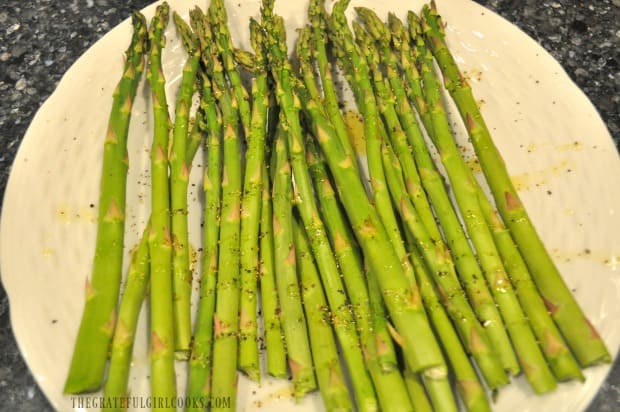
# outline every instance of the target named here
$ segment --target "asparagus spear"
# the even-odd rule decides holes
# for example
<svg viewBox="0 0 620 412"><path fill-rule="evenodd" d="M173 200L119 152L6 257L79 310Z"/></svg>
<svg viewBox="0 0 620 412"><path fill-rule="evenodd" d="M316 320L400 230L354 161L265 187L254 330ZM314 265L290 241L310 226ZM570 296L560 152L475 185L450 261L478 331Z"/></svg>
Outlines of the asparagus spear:
<svg viewBox="0 0 620 412"><path fill-rule="evenodd" d="M340 154L341 145L328 138L334 127L315 108L317 104L307 104L306 109L312 119L315 132L338 186L347 189L341 192L341 199L372 271L376 275L389 312L404 343L405 360L414 372L436 367L440 370L445 368L445 362L426 318L415 282L411 282L413 275L404 249L383 175L380 153L381 140L378 134L378 115L368 69L355 44L344 13L349 0L343 0L335 3L328 21L330 37L348 70L350 77L356 80L351 82L364 118L364 127L367 155L376 212L362 192L356 191L361 185L347 180L356 177L355 169L349 170L347 163L337 166L333 163ZM377 250L370 246L374 243L383 251L381 256L376 255ZM351 156L339 159L352 162ZM398 301L407 303L404 308ZM398 292L393 294L394 286Z"/></svg>
<svg viewBox="0 0 620 412"><path fill-rule="evenodd" d="M383 117L388 136L394 149L397 153L407 180L407 191L420 216L424 222L429 222L427 230L434 241L441 241L441 235L436 225L432 211L420 184L420 180L407 139L405 132L399 121L395 108L395 100L379 65L379 51L373 44L372 40L366 30L362 29L358 23L354 22L353 26L359 48L364 55L370 71L376 97L377 105ZM368 29L376 29L378 25L376 21L372 21L370 17L374 17L381 23L377 16L369 9L359 7L355 9L365 23ZM385 47L382 53L386 52Z"/></svg>
<svg viewBox="0 0 620 412"><path fill-rule="evenodd" d="M272 156L273 164L273 237L275 252L275 275L281 309L281 321L287 348L289 365L292 376L295 396L299 400L308 392L316 389L316 383L313 371L313 366L309 340L306 327L306 320L303 312L299 287L296 276L296 258L292 227L293 222L291 193L292 189L291 172L286 141L285 131L280 127L276 135L275 150Z"/></svg>
<svg viewBox="0 0 620 412"><path fill-rule="evenodd" d="M214 317L213 369L211 374L218 379L212 379L212 397L233 398L232 409L235 404L237 382L238 318L238 311L240 290L239 285L239 247L241 171L239 144L237 132L238 114L236 101L234 97L224 93L220 99L223 123L223 145L224 159L222 173L222 197L218 268L227 268L218 272L216 291L216 303ZM222 409L217 407L213 410Z"/></svg>
<svg viewBox="0 0 620 412"><path fill-rule="evenodd" d="M363 346L369 342L368 335L372 333L371 318L368 293L366 289L360 258L354 247L353 235L349 228L349 224L342 212L334 190L330 182L325 164L320 158L318 150L313 141L308 139L306 156L311 176L313 180L319 203L336 259L343 273L343 278L354 309L355 322L362 341ZM309 26L300 31L296 54L306 90L311 98L316 101L321 100L312 68L309 42L311 33ZM388 350L385 354L381 354L379 361L385 371L392 369L397 365L394 353ZM375 332L387 340L390 340L386 327ZM373 349L365 347L366 356ZM326 107L323 115L328 116ZM350 139L345 135L346 141Z"/></svg>
<svg viewBox="0 0 620 412"><path fill-rule="evenodd" d="M324 106L331 121L346 152L352 159L356 159L339 106L338 96L333 83L331 64L328 59L326 47L327 40L326 31L326 14L324 0L311 0L309 7L309 18L312 30L311 36L312 40L310 47L317 64L324 96Z"/></svg>
<svg viewBox="0 0 620 412"><path fill-rule="evenodd" d="M349 225L341 209L325 165L313 141L307 140L307 161L331 243L333 247L335 256L342 271L343 277L351 303L362 345L367 361L370 355L380 356L377 352L375 336L380 331L374 329L372 324L373 316L370 305L370 300L363 271L361 259L356 249L353 236L349 229ZM396 357L389 339L385 343L385 353L381 354L381 359L377 359L385 371L397 368ZM387 329L384 324L382 336L390 339Z"/></svg>
<svg viewBox="0 0 620 412"><path fill-rule="evenodd" d="M296 254L298 275L300 283L304 309L306 316L312 352L315 368L315 372L325 407L327 411L353 411L353 406L349 396L344 376L342 371L330 320L330 312L323 292L323 288L315 265L307 235L299 221L294 218L293 225L293 230Z"/></svg>
<svg viewBox="0 0 620 412"><path fill-rule="evenodd" d="M451 298L448 304L448 309L456 322L470 350L486 374L489 384L493 387L497 387L507 383L506 377L502 369L498 364L493 353L486 340L485 331L480 327L463 295L450 263L446 248L440 244L433 247L433 243L415 210L411 205L406 216L414 223L417 231L416 236L420 242L420 248L425 254L425 258L430 261L434 278L439 282L446 295ZM435 381L429 380L429 384L436 383L442 380L440 376L436 376ZM415 285L415 277L410 273L409 282ZM445 392L447 387L444 380L443 387L434 387ZM357 69L365 62L353 64ZM402 260L405 255L404 251L400 253ZM434 396L435 401L442 398ZM401 213L405 214L405 210L400 209ZM402 201L399 197L397 204ZM473 342L477 344L472 346Z"/></svg>
<svg viewBox="0 0 620 412"><path fill-rule="evenodd" d="M228 25L226 9L223 0L211 0L208 11L209 17L212 23L214 38L219 50L224 70L230 82L234 94L238 104L239 116L246 139L250 136L251 122L251 112L248 94L242 83L240 75L236 68L232 43Z"/></svg>
<svg viewBox="0 0 620 412"><path fill-rule="evenodd" d="M435 289L432 278L423 262L420 250L413 238L413 232L410 228L406 233L408 240L408 249L411 254L420 287L421 294L431 322L443 345L455 378L457 390L465 404L468 411L490 411L490 406L478 377L448 316L444 307L450 308L451 303L446 303L447 297L443 289L439 286ZM398 208L399 199L406 199L405 190L405 184L402 178L402 171L395 155L386 143L383 152L383 156L386 173L395 204ZM438 405L441 400L431 386L429 390L434 405ZM404 200L399 209L404 212L412 206L405 206L408 202ZM404 221L408 219L403 212ZM425 378L425 383L430 383ZM474 359L477 357L474 351Z"/></svg>
<svg viewBox="0 0 620 412"><path fill-rule="evenodd" d="M222 194L218 268L227 268L218 272L214 321L213 366L212 375L218 378L212 380L212 396L236 399L238 353L238 315L240 290L239 285L239 251L240 215L240 198L242 181L240 158L240 147L237 129L238 125L238 110L236 98L226 90L226 84L214 73L215 84L220 93L219 101L222 112L223 134L223 154L224 158L221 183ZM231 408L236 404L233 400ZM221 410L217 406L214 410Z"/></svg>
<svg viewBox="0 0 620 412"><path fill-rule="evenodd" d="M242 179L239 137L237 131L239 116L237 101L233 93L229 90L224 74L219 54L215 44L212 23L213 15L204 16L199 9L195 9L193 22L200 39L206 68L211 80L213 94L219 104L222 115L223 162L221 184L221 213L217 263L217 268L226 268L226 271L218 270L216 285L215 310L213 316L213 334L212 375L219 378L211 381L211 397L216 398L230 398L233 410L236 401L238 346L239 272L240 203ZM220 410L222 406L216 405L215 410Z"/></svg>
<svg viewBox="0 0 620 412"><path fill-rule="evenodd" d="M147 292L147 285L149 280L150 270L148 236L151 227L148 223L137 248L133 250L131 262L127 274L126 284L119 309L119 314L111 347L110 364L104 389L105 406L103 411L123 411L127 406L118 401L128 395L127 387L129 375L129 371L133 349L135 332L142 303Z"/></svg>
<svg viewBox="0 0 620 412"><path fill-rule="evenodd" d="M472 179L478 193L478 199L488 225L491 227L495 241L509 275L513 281L523 308L539 341L543 343L542 348L557 379L561 380L580 377L581 373L564 344L563 339L553 324L545 309L534 302L542 302L536 290L529 287L531 280L520 280L529 276L526 268L518 262L523 261L501 222L493 216L492 206L483 194L476 180ZM473 253L470 258L465 252L470 251L469 243L454 213L447 194L420 134L414 143L414 153L419 166L424 165L429 171L422 174L422 182L430 195L447 238L455 240L450 241L456 260L457 267L461 276L471 273L474 277L465 281L465 285L476 285L475 279L483 279L473 271L477 266L467 266L471 269L460 268L468 261L475 263ZM409 99L414 102L428 133L432 135L432 125L429 111L424 103L420 77L415 65L411 64L411 51L409 47L410 35L397 17L390 13L389 22L395 49L400 50L402 67L408 82ZM470 290L469 295L471 299L487 302L487 298L479 291ZM477 313L481 320L487 319L492 321L490 317ZM497 312L492 301L493 306L485 303L485 307ZM437 175L436 179L428 179L427 185L424 177ZM527 302L523 301L522 293L528 294ZM452 224L445 220L449 219L457 224ZM457 227L459 232L453 233ZM493 339L491 332L489 337Z"/></svg>
<svg viewBox="0 0 620 412"><path fill-rule="evenodd" d="M165 2L158 6L149 29L150 50L147 77L151 86L154 116L154 134L151 152L151 186L152 190L151 201L151 229L149 240L151 283L150 293L151 309L151 393L154 398L168 399L176 397L176 379L174 367L174 333L172 277L172 243L170 229L171 220L170 213L168 170L168 151L170 123L165 91L165 79L163 74L161 54L165 44L164 31L168 23L169 15L169 5ZM167 404L155 409L173 409Z"/></svg>
<svg viewBox="0 0 620 412"><path fill-rule="evenodd" d="M313 132L322 149L336 182L336 187L345 188L340 194L343 205L371 270L376 273L382 294L403 344L404 351L419 355L405 357L414 370L429 369L438 372L445 371L442 360L436 362L432 352L419 350L423 347L413 344L420 342L412 332L412 325L419 324L420 303L418 295L412 292L402 266L391 244L386 231L375 210L370 203L358 174L351 164L352 159L346 155L329 121L314 101L303 95L302 100L305 111L310 118ZM423 314L422 319L427 322Z"/></svg>
<svg viewBox="0 0 620 412"><path fill-rule="evenodd" d="M425 37L438 62L444 76L446 87L456 104L467 129L477 155L496 202L500 214L508 227L553 318L582 366L589 366L602 362L607 363L611 362L611 357L601 337L585 315L564 281L534 227L513 185L502 157L494 143L468 83L460 71L446 44L442 21L437 12L435 4L423 8Z"/></svg>
<svg viewBox="0 0 620 412"><path fill-rule="evenodd" d="M405 385L397 364L395 351L388 330L379 290L375 290L374 302L369 295L360 257L354 244L354 239L330 181L326 167L313 141L307 141L308 150L307 155L308 163L322 211L334 253L341 269L360 337L366 364L374 384L380 405L383 410L412 410Z"/></svg>
<svg viewBox="0 0 620 412"><path fill-rule="evenodd" d="M336 258L340 266L347 291L351 301L352 309L360 336L366 364L376 389L379 403L383 409L395 410L395 408L409 411L411 407L404 382L399 371L395 369L396 363L394 349L387 329L380 297L375 300L373 307L379 312L373 317L370 311L370 301L366 287L360 259L353 245L353 236L338 203L335 193L331 185L325 165L319 158L318 151L312 141L307 141L308 150L307 156L311 174L313 178L318 198ZM309 36L309 31L306 29L301 31L297 49L297 55L306 89L312 99L320 99L319 94L311 91L318 90L310 64L310 55L309 46L304 39L304 35ZM328 109L322 111L327 116ZM343 139L349 140L346 134ZM382 322L378 319L383 316ZM336 116L340 117L339 111Z"/></svg>
<svg viewBox="0 0 620 412"><path fill-rule="evenodd" d="M311 26L307 25L299 29L298 33L299 33L296 45L295 56L298 60L299 68L299 76L303 79L307 92L314 101L323 102L323 98L318 85L315 79L315 71L312 58L311 51L312 30Z"/></svg>
<svg viewBox="0 0 620 412"><path fill-rule="evenodd" d="M255 52L253 69L255 76L252 81L252 115L250 133L247 137L246 163L243 190L240 245L241 253L241 274L240 331L239 369L246 373L252 380L260 381L260 373L257 340L257 321L256 317L257 305L256 299L257 293L257 283L259 267L258 239L260 214L262 176L265 151L265 138L268 109L268 75L266 67L266 57L263 51L262 29L256 20L250 19L250 34L253 48Z"/></svg>
<svg viewBox="0 0 620 412"><path fill-rule="evenodd" d="M191 402L190 411L202 410L199 406L207 403L210 397L211 386L210 379L212 363L213 326L219 253L219 243L222 164L221 136L222 126L221 113L217 107L211 80L206 73L216 71L219 60L210 59L214 51L210 48L212 44L208 39L210 34L204 24L204 15L198 7L190 11L190 23L200 42L203 71L201 73L201 95L199 113L203 114L205 122L198 125L206 131L207 166L203 179L203 189L205 194L204 233L200 295L195 321L194 334L189 362L189 372L187 390L187 395Z"/></svg>
<svg viewBox="0 0 620 412"><path fill-rule="evenodd" d="M276 130L278 123L278 110L273 93L267 92L267 105L264 157L262 164L261 196L259 232L259 274L262 318L263 318L265 350L267 361L267 372L274 377L287 377L286 351L280 318L281 309L279 303L277 288L275 282L273 224L273 209L271 193L271 181L269 171L268 159L272 158L271 150L275 139ZM254 65L254 57L247 53L249 58L243 64L247 69ZM271 78L268 77L268 89L271 90ZM235 59L241 58L236 50Z"/></svg>
<svg viewBox="0 0 620 412"><path fill-rule="evenodd" d="M91 278L86 280L86 300L70 366L64 388L64 393L77 393L93 391L101 387L103 381L108 351L116 320L116 308L122 273L122 266L124 239L126 177L128 164L127 159L126 146L131 110L137 87L144 69L144 54L146 50L147 24L144 16L137 12L132 15L133 33L130 45L126 51L126 58L122 76L114 92L107 133L104 143L103 159L96 244Z"/></svg>
<svg viewBox="0 0 620 412"><path fill-rule="evenodd" d="M402 185L402 193L406 193L404 187L417 189L411 199L431 237L436 242L442 242L434 217L427 211L429 207L424 194L418 187L423 182L436 207L437 216L443 224L444 232L451 247L462 279L478 318L485 324L489 339L495 349L508 360L503 365L513 365L518 369L518 364L507 335L503 327L503 323L485 283L478 265L439 176L429 155L422 135L406 96L398 70L397 62L389 47L390 33L375 13L365 8L357 8L356 10L381 49L381 58L385 64L391 89L385 83L380 69L376 63L379 59L379 49L369 50L372 59L375 63L374 75L376 79L375 85L379 93L387 103L383 104L393 141L399 153L398 157L403 166L403 172L407 179L407 183ZM394 111L397 112L409 141L413 143L414 155L420 169L421 178L412 163L407 144L398 139L399 124ZM476 376L466 361L461 370L456 369L457 379L468 380L472 377L477 381ZM478 398L482 392L479 386L477 390L466 394L461 391L463 397L471 395ZM451 282L458 284L455 275ZM419 276L426 275L417 270ZM469 405L469 399L465 398L465 402ZM399 162L393 159L392 165Z"/></svg>
<svg viewBox="0 0 620 412"><path fill-rule="evenodd" d="M360 410L375 410L377 406L373 386L365 367L355 323L348 307L345 291L339 271L320 216L314 195L305 157L302 131L299 118L300 103L293 90L296 79L293 77L287 55L284 24L281 17L272 15L264 12L263 23L268 34L269 56L273 75L276 81L276 95L282 111L282 119L287 130L287 142L295 181L296 205L306 229L310 236L310 241L332 313L334 325L351 380L357 405ZM273 1L265 0L263 10L273 8Z"/></svg>
<svg viewBox="0 0 620 412"><path fill-rule="evenodd" d="M386 59L387 75L396 97L398 114L407 133L420 174L421 182L433 205L447 242L450 247L458 273L478 318L486 327L489 338L502 360L503 365L510 370L519 370L517 360L492 296L486 285L482 272L450 199L441 176L437 170L428 150L422 132L406 97L405 87L397 73L398 67L394 54L386 50L382 56ZM419 75L412 61L411 51L409 47L409 34L396 16L390 14L389 19L393 42L396 49L400 51L401 65L407 81L407 90L421 117L428 133L432 133L432 126L424 100Z"/></svg>
<svg viewBox="0 0 620 412"><path fill-rule="evenodd" d="M270 181L267 168L264 163L263 170L260 233L260 282L261 304L263 318L267 363L267 371L270 375L283 378L287 376L286 361L286 351L282 334L282 323L280 319L281 306L279 302L274 273L273 210L270 188Z"/></svg>
<svg viewBox="0 0 620 412"><path fill-rule="evenodd" d="M475 182L478 199L486 222L492 232L494 239L507 271L517 291L518 297L533 330L540 344L544 354L557 380L561 381L573 379L584 381L582 372L547 310L544 303L532 279L525 263L509 232L493 208L479 185Z"/></svg>
<svg viewBox="0 0 620 412"><path fill-rule="evenodd" d="M189 112L191 101L195 88L195 82L200 59L200 51L197 40L189 27L175 11L173 18L178 31L181 35L183 46L188 54L188 58L183 69L183 73L175 110L175 116L170 157L170 199L172 214L172 236L173 258L172 262L173 284L173 298L175 337L175 349L179 358L187 358L189 354L191 335L191 313L190 309L191 291L191 275L189 267L189 246L187 220L187 191L189 180L189 165L186 157L188 134Z"/></svg>
<svg viewBox="0 0 620 412"><path fill-rule="evenodd" d="M477 251L483 271L503 318L526 377L536 393L544 393L555 389L557 385L525 316L506 272L490 231L484 222L482 213L473 182L473 178L454 141L448 119L442 104L439 83L432 69L432 56L427 49L425 54L418 53L418 64L424 83L425 102L429 108L433 127L433 142L439 151L441 159L453 188L457 204L463 216L464 222L473 244ZM410 30L414 27L410 13Z"/></svg>
<svg viewBox="0 0 620 412"><path fill-rule="evenodd" d="M404 378L411 401L411 402L414 407L414 412L432 412L433 410L420 378L418 374L411 372L411 370L405 370L404 374Z"/></svg>

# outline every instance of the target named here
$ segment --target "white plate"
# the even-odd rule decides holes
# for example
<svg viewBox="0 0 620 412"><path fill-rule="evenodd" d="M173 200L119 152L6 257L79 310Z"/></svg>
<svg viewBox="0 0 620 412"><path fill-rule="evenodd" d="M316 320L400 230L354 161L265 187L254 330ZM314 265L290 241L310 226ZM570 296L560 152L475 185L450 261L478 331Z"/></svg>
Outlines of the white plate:
<svg viewBox="0 0 620 412"><path fill-rule="evenodd" d="M539 45L503 19L471 1L440 1L438 7L448 23L448 40L462 67L469 73L488 122L534 222L579 302L615 355L620 344L620 294L617 269L620 250L620 223L615 211L620 203L620 193L615 185L620 169L617 153L606 128L593 107L552 58ZM130 37L130 23L125 21L90 48L68 71L55 92L40 109L27 132L14 163L4 199L1 233L2 278L10 299L13 329L21 350L35 378L56 410L88 409L86 399L61 395L83 306L85 278L89 276L96 232L96 218L102 147L113 90L121 72L122 54ZM149 93L141 85L135 103L131 125L126 248L135 245L149 212L148 159L152 122ZM521 377L501 392L494 410L509 412L518 404L520 411L575 411L584 409L604 379L610 367L602 366L586 370L587 383L563 383L555 393L540 397L535 396ZM242 377L238 390L240 410L289 410L293 404L288 383L264 379L261 388ZM130 383L132 396L145 396L148 392L148 359L146 351L146 326L144 312L140 323ZM163 53L170 101L173 102L185 56L172 23L167 30L168 46ZM248 49L247 21L250 16L258 16L258 0L228 1L230 26L237 44ZM200 167L195 167L192 174L190 221L192 244L200 246ZM275 8L286 18L290 45L295 37L293 30L305 22L306 2L278 1ZM377 2L355 0L353 5L369 5L384 17L389 9L404 17L406 6L418 11L424 2L388 0ZM323 410L319 395L310 396L297 406L298 410ZM195 2L191 0L172 0L171 7L186 17ZM179 394L184 393L185 365L178 364ZM143 10L148 19L152 16L154 5ZM466 142L462 128L458 138Z"/></svg>

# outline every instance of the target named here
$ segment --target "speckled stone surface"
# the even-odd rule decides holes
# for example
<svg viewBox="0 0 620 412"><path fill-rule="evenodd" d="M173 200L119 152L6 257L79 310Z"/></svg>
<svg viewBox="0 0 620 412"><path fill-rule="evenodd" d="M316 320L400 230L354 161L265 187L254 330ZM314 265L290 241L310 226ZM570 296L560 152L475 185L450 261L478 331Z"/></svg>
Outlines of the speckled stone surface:
<svg viewBox="0 0 620 412"><path fill-rule="evenodd" d="M130 15L131 10L145 6L151 1L87 0L56 1L46 0L33 0L25 1L3 0L0 7L0 129L0 192L3 193L15 154L28 125L39 107L52 92L63 74L76 59L110 29ZM476 0L518 26L536 40L555 57L598 109L618 146L620 146L620 0L577 1L573 0ZM33 379L18 350L10 324L10 310L4 289L0 286L0 393L0 411L52 411L51 407ZM616 362L608 379L590 406L587 412L610 412L620 410L620 364Z"/></svg>

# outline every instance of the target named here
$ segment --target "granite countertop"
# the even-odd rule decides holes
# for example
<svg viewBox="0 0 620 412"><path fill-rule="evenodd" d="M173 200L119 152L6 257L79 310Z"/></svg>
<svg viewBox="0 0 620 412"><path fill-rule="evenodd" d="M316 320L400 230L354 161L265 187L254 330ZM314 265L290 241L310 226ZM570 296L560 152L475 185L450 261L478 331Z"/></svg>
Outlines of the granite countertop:
<svg viewBox="0 0 620 412"><path fill-rule="evenodd" d="M37 110L54 89L63 74L75 60L104 34L128 16L132 10L146 6L150 1L91 0L77 1L32 0L28 1L4 0L0 9L0 147L0 194L4 192L11 165L27 127ZM556 58L597 108L616 142L620 147L620 55L620 0L599 0L595 2L571 0L476 0L518 26L537 41ZM0 287L0 410L15 411L47 411L52 409L31 375L17 347L11 328L8 301L4 288ZM620 411L620 364L616 360L610 376L588 409L589 412Z"/></svg>

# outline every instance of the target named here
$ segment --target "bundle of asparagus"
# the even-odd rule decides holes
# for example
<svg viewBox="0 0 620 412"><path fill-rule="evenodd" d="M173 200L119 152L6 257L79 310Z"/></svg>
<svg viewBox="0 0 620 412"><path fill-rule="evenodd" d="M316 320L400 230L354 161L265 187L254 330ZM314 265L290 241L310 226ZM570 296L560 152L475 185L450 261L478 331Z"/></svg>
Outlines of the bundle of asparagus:
<svg viewBox="0 0 620 412"><path fill-rule="evenodd" d="M146 35L146 21L138 12L134 16L134 34L115 99L105 146L97 246L92 280L87 283L87 301L65 390L68 394L94 391L103 386L108 350L110 363L104 390L105 399L121 398L128 393L128 375L138 314L149 289L151 327L150 344L152 397L170 400L153 409L176 409L175 359L188 362L187 410L235 408L238 371L259 382L260 378L258 313L262 313L268 374L280 379L290 375L297 400L318 387L327 410L456 411L459 397L467 411L491 411L487 390L496 393L522 371L535 394L550 392L563 380L584 380L581 368L612 360L604 344L568 290L531 223L489 133L469 85L450 52L434 1L424 7L420 16L409 11L406 24L392 13L385 22L369 8L355 8L358 18L350 27L345 14L350 0L337 0L329 14L322 0L310 0L308 25L300 29L293 63L289 58L284 20L274 13L274 0L263 0L259 19L248 22L253 52L233 47L224 0L212 0L205 14L199 7L190 12L190 25L174 12L174 21L187 55L171 126L161 61L170 6L159 4ZM151 153L152 213L131 263L117 316L122 264L127 130L132 102L149 50L147 76L152 93L154 128ZM204 174L204 231L200 295L192 331L187 206L188 179L193 157L204 140L207 162ZM494 197L494 203L485 194L457 148L442 93L444 86L456 103ZM332 74L338 69L350 86L363 122L364 153L355 153ZM436 162L440 163L454 192L451 200ZM201 102L193 114L190 106L195 93ZM249 93L243 81L244 74L252 75ZM210 402L215 399L233 399L224 406ZM112 401L108 410L124 409Z"/></svg>

